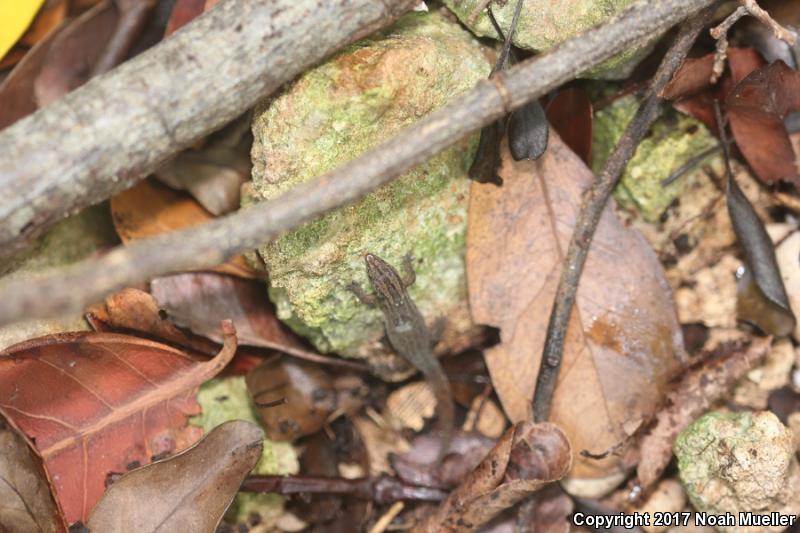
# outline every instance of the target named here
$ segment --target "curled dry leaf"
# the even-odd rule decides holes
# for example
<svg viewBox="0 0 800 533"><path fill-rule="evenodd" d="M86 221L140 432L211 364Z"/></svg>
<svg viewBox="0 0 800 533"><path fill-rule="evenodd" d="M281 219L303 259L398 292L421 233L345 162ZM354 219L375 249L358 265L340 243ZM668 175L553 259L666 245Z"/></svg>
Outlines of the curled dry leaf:
<svg viewBox="0 0 800 533"><path fill-rule="evenodd" d="M413 529L415 533L450 531L475 531L505 509L509 508L546 485L560 479L570 470L572 453L567 437L557 426L547 423L520 422L509 429L484 459L449 496L432 515Z"/></svg>
<svg viewBox="0 0 800 533"><path fill-rule="evenodd" d="M178 326L186 328L198 335L219 341L216 325L223 319L231 319L236 326L240 344L275 350L309 361L361 371L367 370L365 364L336 357L326 356L310 351L299 341L298 337L281 324L266 297L264 283L216 273L183 273L155 279L151 282L151 291L158 304Z"/></svg>
<svg viewBox="0 0 800 533"><path fill-rule="evenodd" d="M91 531L107 533L123 533L133 531L138 533L171 532L213 533L244 479L260 458L264 435L259 427L249 422L238 420L223 423L190 448L171 458L151 464L127 473L114 483L92 511L87 525Z"/></svg>
<svg viewBox="0 0 800 533"><path fill-rule="evenodd" d="M211 220L212 216L188 195L182 194L154 181L144 180L133 187L111 198L111 212L115 228L123 243L154 236L185 228ZM253 270L240 255L218 266L215 270L246 278L258 278L264 276Z"/></svg>
<svg viewBox="0 0 800 533"><path fill-rule="evenodd" d="M41 533L52 533L66 531L65 521L50 491L47 478L39 460L30 448L25 439L0 419L0 449L3 453L0 459L0 531L9 532L24 532L35 531Z"/></svg>
<svg viewBox="0 0 800 533"><path fill-rule="evenodd" d="M201 436L201 429L187 425L187 416L199 414L200 408L195 399L198 386L218 373L232 358L236 350L235 330L230 322L222 324L226 335L225 344L218 356L210 361L202 363L169 346L124 335L101 333L82 333L54 335L20 343L2 352L0 360L0 413L33 442L49 476L67 521L86 520L90 510L103 494L108 474L125 472L134 465L147 464L155 456L174 453L195 442Z"/></svg>
<svg viewBox="0 0 800 533"><path fill-rule="evenodd" d="M479 183L490 183L498 186L502 186L502 179L497 175L501 160L500 155L500 145L506 129L506 117L505 117L486 126L482 129L480 134L479 143L474 160L468 171L468 175L470 179Z"/></svg>
<svg viewBox="0 0 800 533"><path fill-rule="evenodd" d="M329 374L317 365L286 358L275 357L249 372L246 378L247 387L256 405L264 405L259 412L269 439L279 441L288 441L314 433L323 427L329 416L337 408L337 397ZM285 398L285 403L275 405L271 404Z"/></svg>
<svg viewBox="0 0 800 533"><path fill-rule="evenodd" d="M763 361L770 349L771 338L756 338L747 348L738 350L726 357L701 366L688 373L668 396L669 404L657 413L654 426L641 438L638 448L637 473L642 492L646 493L658 480L671 459L674 441L678 434L703 413L716 401L725 395L735 383Z"/></svg>
<svg viewBox="0 0 800 533"><path fill-rule="evenodd" d="M565 431L576 452L587 449L598 454L626 440L639 424L651 417L661 402L664 386L684 359L681 334L668 286L657 258L639 232L622 227L609 205L602 217L590 249L567 334L563 366L553 400L551 420ZM470 305L474 321L501 328L501 343L485 352L493 384L511 421L527 420L552 303L583 190L595 179L592 173L578 157L566 147L557 135L552 135L545 155L537 162L513 162L506 149L501 174L505 181L503 188L471 185L467 259ZM600 461L576 456L573 478L601 478L619 472L619 459L610 456Z"/></svg>
<svg viewBox="0 0 800 533"><path fill-rule="evenodd" d="M155 177L175 189L186 190L206 209L216 217L237 210L240 206L240 193L242 184L250 179L252 165L250 155L252 137L249 133L251 114L246 113L218 132L209 137L204 145L195 149L188 149L174 157L155 171Z"/></svg>

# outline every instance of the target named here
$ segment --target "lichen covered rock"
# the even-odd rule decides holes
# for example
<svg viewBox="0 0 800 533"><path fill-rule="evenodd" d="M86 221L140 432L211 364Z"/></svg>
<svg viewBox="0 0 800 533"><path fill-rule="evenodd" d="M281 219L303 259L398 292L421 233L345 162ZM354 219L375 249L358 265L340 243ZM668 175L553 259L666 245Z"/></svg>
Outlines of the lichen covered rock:
<svg viewBox="0 0 800 533"><path fill-rule="evenodd" d="M466 177L478 141L475 134L404 174L401 178L349 206L306 225L258 249L269 271L271 299L275 302L279 317L295 330L308 337L319 350L357 357L378 357L383 329L380 313L361 304L344 287L353 280L368 288L363 256L366 251L377 254L399 268L404 255L410 252L416 259L417 280L410 293L430 323L442 314L448 318L443 342L472 327L467 307L463 255L469 182ZM249 192L256 200L273 199L294 186L333 169L363 153L470 88L489 74L490 66L480 45L456 24L435 13L409 13L384 32L360 42L299 78L281 95L257 109L253 125L253 185Z"/></svg>
<svg viewBox="0 0 800 533"><path fill-rule="evenodd" d="M731 533L766 531L783 531L785 527L744 526L739 512L763 514L774 512L795 516L800 510L800 472L794 453L793 434L770 412L742 412L736 413L712 412L701 417L680 434L674 446L681 480L692 503L698 511L714 515L732 514L738 525L717 527L720 531Z"/></svg>
<svg viewBox="0 0 800 533"><path fill-rule="evenodd" d="M525 0L522 9L513 41L515 46L535 52L545 51L609 19L631 4L634 0ZM457 16L459 20L478 36L501 40L490 20L486 10L481 11L476 17L472 17L474 10L484 4L484 0L443 0L444 4ZM604 79L621 79L627 77L635 64L649 52L650 48L645 47L627 49L584 75L588 77ZM505 36L510 28L517 2L516 0L507 0L503 2L492 0L491 5L492 12Z"/></svg>
<svg viewBox="0 0 800 533"><path fill-rule="evenodd" d="M651 133L639 145L633 157L628 164L619 183L614 192L616 198L622 207L637 210L648 222L655 222L671 203L689 186L698 169L694 169L665 187L661 182L687 161L716 144L716 140L699 121L673 110L668 110L651 127ZM592 168L596 174L601 172L610 154L638 108L638 100L632 96L626 96L595 113L592 132L593 138Z"/></svg>

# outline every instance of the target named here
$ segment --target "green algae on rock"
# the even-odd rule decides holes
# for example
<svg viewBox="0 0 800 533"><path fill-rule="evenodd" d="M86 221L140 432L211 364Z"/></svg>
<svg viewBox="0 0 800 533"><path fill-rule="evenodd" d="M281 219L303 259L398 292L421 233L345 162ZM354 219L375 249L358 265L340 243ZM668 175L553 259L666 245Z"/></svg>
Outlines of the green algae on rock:
<svg viewBox="0 0 800 533"><path fill-rule="evenodd" d="M513 39L514 46L534 52L545 51L609 19L631 4L635 0L563 0L556 2L549 0L525 0L522 9ZM485 8L476 17L472 18L473 11L482 4L485 0L443 0L444 4L457 16L459 20L478 36L502 40L494 28ZM650 46L631 48L608 60L599 66L584 74L586 77L602 79L621 79L627 77L635 65L649 52ZM492 13L505 35L509 31L517 0L507 0L503 2L492 0L491 5Z"/></svg>
<svg viewBox="0 0 800 533"><path fill-rule="evenodd" d="M662 181L691 158L715 145L717 141L699 121L670 109L652 125L650 135L643 139L626 168L614 192L616 198L622 207L639 211L645 220L654 223L667 208L689 185L696 171L692 171L664 188ZM632 96L627 96L595 112L592 131L593 139L592 168L597 175L601 172L609 156L638 108L638 100Z"/></svg>
<svg viewBox="0 0 800 533"><path fill-rule="evenodd" d="M800 510L800 467L794 455L795 449L792 433L772 412L711 412L698 419L679 435L674 446L681 482L696 510L713 515L724 515L729 512L738 520L740 512L762 514L774 512L795 516ZM766 531L783 531L786 527L739 526L717 527L720 532L735 533Z"/></svg>
<svg viewBox="0 0 800 533"><path fill-rule="evenodd" d="M341 208L258 249L269 271L270 293L280 318L300 334L306 335L319 350L375 360L385 353L379 342L383 329L380 311L362 306L345 287L351 280L368 286L363 259L364 252L375 253L399 268L406 252L416 257L417 282L409 291L430 323L443 314L448 319L443 342L472 328L467 306L463 256L469 183L466 177L478 141L474 134L349 207ZM365 152L486 78L491 67L479 43L455 23L436 13L409 13L388 29L353 46L300 77L279 96L256 109L253 126L253 195L258 199L273 199L292 187L331 170Z"/></svg>

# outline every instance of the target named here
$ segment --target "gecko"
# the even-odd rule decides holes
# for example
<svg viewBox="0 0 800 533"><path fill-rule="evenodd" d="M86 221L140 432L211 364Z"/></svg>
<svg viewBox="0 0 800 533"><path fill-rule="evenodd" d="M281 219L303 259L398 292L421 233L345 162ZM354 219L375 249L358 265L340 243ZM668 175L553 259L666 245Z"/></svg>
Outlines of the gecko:
<svg viewBox="0 0 800 533"><path fill-rule="evenodd" d="M383 313L386 335L392 348L411 365L422 373L432 390L437 401L438 421L437 425L442 435L441 443L435 464L439 465L448 451L453 432L454 414L454 405L449 382L438 360L433 353L434 341L422 315L408 293L407 288L413 284L416 278L410 254L404 257L404 277L400 275L390 264L373 254L368 253L364 256L368 277L372 285L374 294L367 294L355 281L347 286L363 304L379 307Z"/></svg>

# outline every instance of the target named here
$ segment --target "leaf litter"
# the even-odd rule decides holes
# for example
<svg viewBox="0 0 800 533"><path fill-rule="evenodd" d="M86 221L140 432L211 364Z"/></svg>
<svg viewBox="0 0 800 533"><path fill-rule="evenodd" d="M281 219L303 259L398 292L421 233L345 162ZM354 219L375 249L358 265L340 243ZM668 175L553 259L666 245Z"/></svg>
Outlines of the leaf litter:
<svg viewBox="0 0 800 533"><path fill-rule="evenodd" d="M335 369L281 357L264 358L268 349L307 357L309 362L327 362L281 325L264 295L264 273L239 258L216 272L176 273L118 293L90 309L95 327L150 337L180 348L111 333L52 336L29 342L13 364L23 368L38 360L58 364L51 354L65 349L81 368L100 363L72 346L84 338L149 353L143 361L180 359L187 365L211 365L195 354L212 354L220 341L218 321L231 317L239 329L239 343L252 345L245 366L228 365L228 370L248 376L209 381L203 395L206 438L184 453L142 468L135 467L165 455L156 453L90 474L112 485L89 518L89 528L120 532L135 522L142 531L155 530L147 521L159 521L150 503L209 532L216 527L250 468L258 429L245 423L223 423L222 406L231 401L222 382L234 383L255 422L254 400L268 434L285 438L303 451L303 472L341 479L384 473L418 488L455 488L442 506L420 503L393 508L382 528L417 524L417 530L475 529L495 518L485 531L500 531L516 523L512 504L551 481L563 478L569 493L580 478L611 478L606 493L622 480L619 470L637 467L641 494L650 497L635 508L654 511L685 510L680 484L664 475L676 433L711 406L727 400L740 408L763 409L791 389L796 355L789 340L757 337L736 322L736 309L755 286L760 293L751 320L773 335L798 334L795 320L764 324L763 300L792 314L800 271L794 189L763 189L738 167L727 191L716 158L709 172L700 173L657 223L644 223L632 212L618 210L617 216L644 233L657 253L659 264L641 237L606 213L593 250L570 327L567 352L576 360L564 370L554 412L561 427L520 422L499 437L509 421L496 408L498 400L513 421L525 420L535 375L538 339L545 327L551 287L582 190L592 178L580 162L591 160L592 102L582 90L571 86L544 103L555 133L539 163L511 162L508 141L518 159L536 158L548 144L547 127L538 101L493 126L476 162L483 181L503 181L501 189L474 184L470 232L483 232L482 248L468 243L469 289L477 292L472 313L500 329L500 344L485 351L489 373L455 356L448 371L463 423L439 472L427 467L440 442L424 416L430 403L421 381L400 386L380 384L344 364ZM716 130L711 106L715 96L723 101L739 151L763 183L797 182L797 168L783 118L797 107L797 73L778 63L768 64L751 49L731 48L726 76L713 88L708 82L713 55L687 61L668 89L677 108L694 115ZM238 207L240 182L247 176L245 152L236 137L202 140L159 170L156 177L198 200L149 180L144 188L112 202L117 228L125 241L199 223ZM20 117L85 81L88 65L109 52L85 47L80 32L65 31L63 2L51 2L22 46L36 46L0 87L0 96L18 98ZM235 502L239 526L266 532L277 523L283 530L368 527L391 500L375 499L376 509L362 500L322 495L284 512L281 522ZM623 487L602 502L572 496L552 485L537 496L535 524L546 531L568 531L572 508L611 513L626 507ZM41 506L41 529L66 525L47 489L51 465L40 460L42 439L37 436L6 464L33 472L20 497ZM215 3L177 0L167 34ZM744 262L757 265L772 253L773 240L778 249L767 274L741 278L738 297L734 274ZM344 441L362 442L360 455L332 457L330 448ZM10 416L13 425L0 434L25 445L25 424ZM184 412L168 431L182 431L186 413L197 413L192 395L182 399ZM188 428L195 438L167 443L165 454L174 453L201 435ZM205 493L210 478L225 483L224 491ZM75 2L101 11L109 3ZM24 511L4 520L31 520ZM721 207L727 196L733 224ZM678 321L686 336L688 356L684 351ZM50 54L53 42L70 44ZM674 307L665 278L676 293ZM98 384L101 397L111 387ZM595 254L601 266L591 271ZM783 297L773 290L787 286Z"/></svg>

